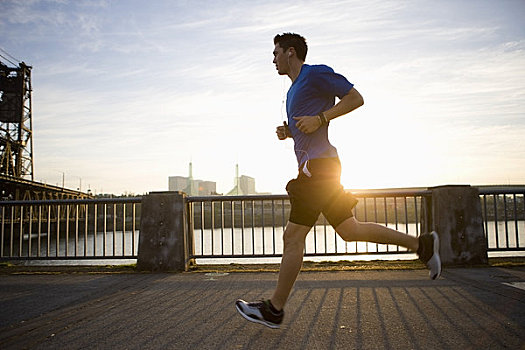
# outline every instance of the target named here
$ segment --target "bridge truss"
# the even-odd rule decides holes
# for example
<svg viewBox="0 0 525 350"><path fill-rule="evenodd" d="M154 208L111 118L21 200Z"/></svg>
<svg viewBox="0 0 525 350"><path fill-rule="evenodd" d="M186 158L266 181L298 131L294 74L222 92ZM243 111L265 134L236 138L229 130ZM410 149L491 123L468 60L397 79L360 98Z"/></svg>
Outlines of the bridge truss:
<svg viewBox="0 0 525 350"><path fill-rule="evenodd" d="M23 62L19 63L18 67L9 67L0 61L0 175L4 175L20 179L33 180L33 146L32 137L31 68Z"/></svg>

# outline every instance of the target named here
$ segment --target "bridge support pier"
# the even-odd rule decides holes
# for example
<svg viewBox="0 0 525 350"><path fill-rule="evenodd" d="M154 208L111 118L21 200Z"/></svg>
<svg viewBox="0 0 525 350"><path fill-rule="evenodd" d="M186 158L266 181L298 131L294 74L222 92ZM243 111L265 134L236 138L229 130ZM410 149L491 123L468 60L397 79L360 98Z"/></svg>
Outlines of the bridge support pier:
<svg viewBox="0 0 525 350"><path fill-rule="evenodd" d="M440 238L440 256L444 265L459 265L488 264L487 252L488 248L483 229L483 223L479 193L477 189L467 185L450 186L431 187L432 197L423 201L422 206L422 213L421 232L427 232L436 231Z"/></svg>
<svg viewBox="0 0 525 350"><path fill-rule="evenodd" d="M185 194L181 192L154 192L142 198L142 206L140 234L137 267L140 270L159 271L184 271L188 269L187 244L186 215Z"/></svg>

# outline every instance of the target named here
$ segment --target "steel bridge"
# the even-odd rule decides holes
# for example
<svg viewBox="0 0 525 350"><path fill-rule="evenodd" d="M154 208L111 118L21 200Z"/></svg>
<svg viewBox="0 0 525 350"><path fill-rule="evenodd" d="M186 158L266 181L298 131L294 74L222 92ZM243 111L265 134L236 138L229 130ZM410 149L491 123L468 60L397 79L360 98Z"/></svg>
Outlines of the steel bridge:
<svg viewBox="0 0 525 350"><path fill-rule="evenodd" d="M20 200L24 201L29 200L51 200L74 199L80 199L93 198L90 194L70 189L46 184L0 174L0 200Z"/></svg>
<svg viewBox="0 0 525 350"><path fill-rule="evenodd" d="M46 200L79 199L90 198L90 195L82 192L49 185L33 181L34 177L32 132L31 71L32 67L22 62L16 67L9 67L0 61L0 200Z"/></svg>

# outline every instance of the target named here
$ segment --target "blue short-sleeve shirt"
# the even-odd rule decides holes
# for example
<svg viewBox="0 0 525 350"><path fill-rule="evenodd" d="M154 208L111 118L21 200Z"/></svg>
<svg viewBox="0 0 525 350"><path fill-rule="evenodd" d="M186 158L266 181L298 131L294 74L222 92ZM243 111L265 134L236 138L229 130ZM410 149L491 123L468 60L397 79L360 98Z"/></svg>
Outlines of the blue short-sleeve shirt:
<svg viewBox="0 0 525 350"><path fill-rule="evenodd" d="M299 76L292 84L287 94L286 104L289 128L294 141L294 148L299 166L310 159L338 157L337 151L335 147L331 145L328 139L328 125L323 125L314 132L309 134L303 133L296 128L296 121L292 117L301 116L312 116L317 115L333 107L335 103L335 97L341 98L345 95L353 88L353 84L351 83L343 76L334 72L333 69L325 65L311 65L303 64Z"/></svg>

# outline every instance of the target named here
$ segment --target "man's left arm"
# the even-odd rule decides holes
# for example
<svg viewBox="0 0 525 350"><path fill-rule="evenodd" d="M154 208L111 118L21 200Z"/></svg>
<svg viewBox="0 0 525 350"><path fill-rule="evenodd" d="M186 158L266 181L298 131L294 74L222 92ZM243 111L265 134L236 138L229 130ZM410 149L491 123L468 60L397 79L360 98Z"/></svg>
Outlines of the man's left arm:
<svg viewBox="0 0 525 350"><path fill-rule="evenodd" d="M364 104L363 96L353 87L338 103L328 110L323 112L324 116L325 116L327 121L329 121L338 117L346 114L356 109Z"/></svg>
<svg viewBox="0 0 525 350"><path fill-rule="evenodd" d="M299 130L304 133L311 133L317 130L322 124L338 117L346 114L356 109L364 104L363 96L353 87L346 95L342 97L338 103L328 110L323 112L319 115L315 116L311 116L293 117L297 121L296 125Z"/></svg>

